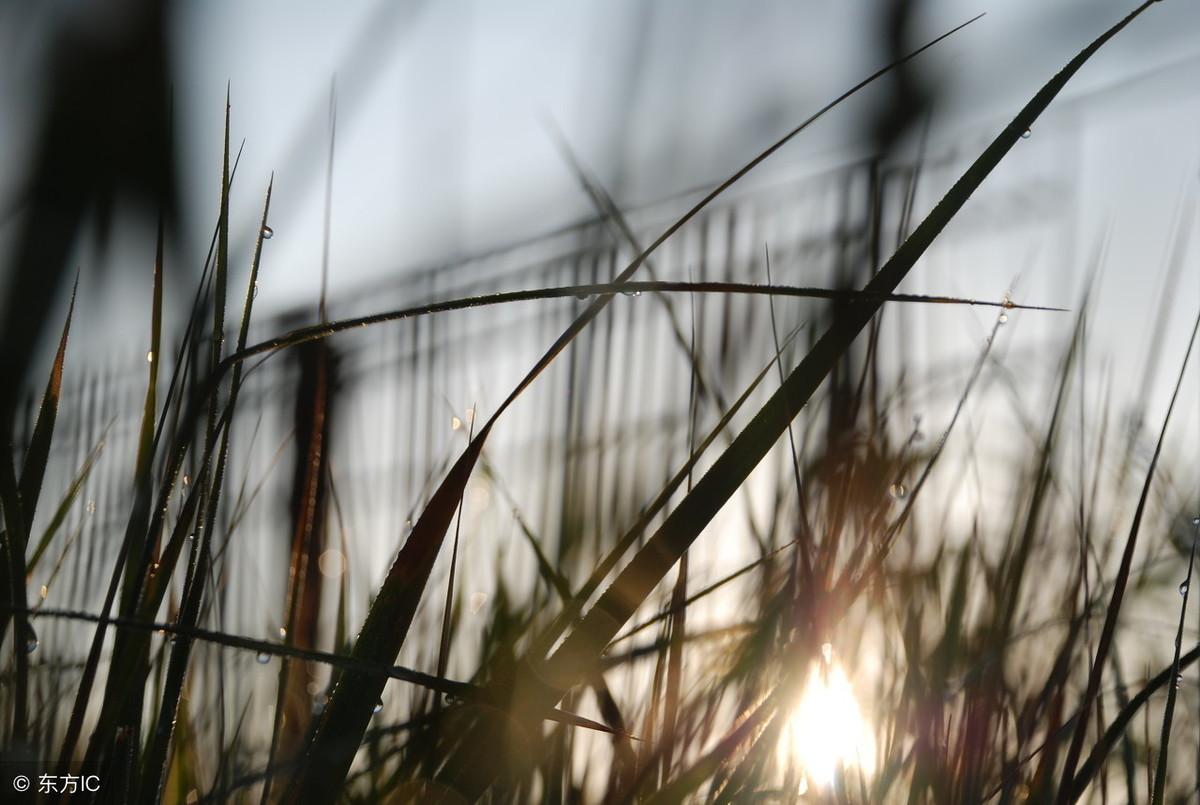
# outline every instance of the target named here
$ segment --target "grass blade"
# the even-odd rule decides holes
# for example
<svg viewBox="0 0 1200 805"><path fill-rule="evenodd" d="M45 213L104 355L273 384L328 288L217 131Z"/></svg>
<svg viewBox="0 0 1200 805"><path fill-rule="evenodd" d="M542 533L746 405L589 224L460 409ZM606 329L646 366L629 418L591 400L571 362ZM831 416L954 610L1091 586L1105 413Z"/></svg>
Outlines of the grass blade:
<svg viewBox="0 0 1200 805"><path fill-rule="evenodd" d="M588 677L606 646L777 441L841 356L878 310L879 304L852 305L825 333L777 391L676 508L544 666L516 680L513 715L530 719L554 704L563 692ZM866 286L866 293L891 294L963 205L1072 77L1097 50L1152 4L1148 1L1088 45L1054 76L996 137ZM495 742L499 736L493 729L480 729L467 739L463 748L441 777L470 800L480 796L492 780L497 769L483 757L485 742Z"/></svg>

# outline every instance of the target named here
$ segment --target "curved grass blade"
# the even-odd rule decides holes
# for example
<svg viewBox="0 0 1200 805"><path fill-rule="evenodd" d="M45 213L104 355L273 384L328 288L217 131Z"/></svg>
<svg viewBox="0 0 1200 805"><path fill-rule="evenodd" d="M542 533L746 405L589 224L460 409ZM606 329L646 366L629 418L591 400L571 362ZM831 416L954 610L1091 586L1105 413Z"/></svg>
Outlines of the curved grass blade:
<svg viewBox="0 0 1200 805"><path fill-rule="evenodd" d="M398 655L462 492L495 422L573 340L611 301L610 295L595 298L552 345L495 411L445 478L399 552L355 642L354 655L390 661ZM303 796L306 801L319 803L332 802L343 783L383 687L377 680L360 680L347 673L339 681L324 712L300 775L294 778L285 799L293 803ZM715 198L830 109L871 82L963 27L958 27L882 69L847 91L757 156L713 190L659 236L616 277L617 285L628 280L654 251ZM868 303L863 307L877 307L877 303Z"/></svg>
<svg viewBox="0 0 1200 805"><path fill-rule="evenodd" d="M672 281L630 281L618 279L612 282L583 284L493 293L455 299L302 327L252 345L227 357L220 368L223 373L231 363L243 362L252 357L364 327L428 315L502 304L560 298L599 297L592 304L604 303L619 294L666 293L739 294L824 299L850 304L873 305L884 302L961 305L1058 312L1065 312L1064 308L1018 303L1007 300L996 301L940 295L885 293L812 287L712 281L696 282Z"/></svg>
<svg viewBox="0 0 1200 805"><path fill-rule="evenodd" d="M1176 631L1172 669L1172 684L1168 686L1167 697L1159 746L1152 800L1153 805L1161 805L1164 799L1167 770L1167 762L1172 722L1177 696L1184 628L1187 607L1195 562L1197 541L1200 536L1200 524L1193 524L1193 535L1186 576L1180 586L1181 596L1180 614Z"/></svg>
<svg viewBox="0 0 1200 805"><path fill-rule="evenodd" d="M26 553L33 516L41 489L57 414L65 355L78 284L77 275L63 329L19 482L15 479L12 450L0 457L0 500L3 504L5 527L0 583L7 582L0 590L0 600L13 603L13 612L0 616L0 641L7 630L9 618L14 620L13 648L15 669L11 741L15 744L25 740L27 714L29 647L37 647L37 638L28 623L27 614L28 601L26 591ZM11 435L4 433L1 437L7 442Z"/></svg>
<svg viewBox="0 0 1200 805"><path fill-rule="evenodd" d="M1126 542L1088 678L1087 688L1080 706L1080 712L1065 762L1057 798L1059 805L1072 801L1076 767L1086 736L1091 707L1097 696L1103 672L1112 643L1130 573L1143 515L1172 413L1180 391L1188 363L1200 326L1200 314L1197 315L1173 393L1165 415L1156 446L1148 468Z"/></svg>
<svg viewBox="0 0 1200 805"><path fill-rule="evenodd" d="M1104 617L1104 622L1090 672L1087 676L1087 688L1079 709L1079 715L1063 767L1057 800L1062 805L1074 800L1075 770L1087 736L1087 720L1100 689L1100 682L1116 630L1117 621L1133 564L1134 549L1138 546L1138 538L1141 528L1141 518L1146 509L1146 502L1150 496L1150 489L1166 437L1166 431L1175 407L1196 339L1196 332L1200 331L1200 313L1196 318L1175 386L1158 434L1158 440L1146 471L1146 480L1142 483L1141 492L1121 557L1121 562ZM1164 722L1164 728L1170 729L1169 717Z"/></svg>
<svg viewBox="0 0 1200 805"><path fill-rule="evenodd" d="M554 704L564 692L588 677L607 644L765 456L881 305L853 305L820 339L783 384L670 515L622 572L547 663L515 680L513 715L530 719ZM1078 70L1103 45L1152 4L1152 0L1139 7L1084 48L1037 93L989 145L866 286L865 292L877 294L891 293L976 190ZM496 768L483 757L485 744L499 737L493 728L480 728L471 736L442 773L442 782L456 787L468 799L478 798L494 778Z"/></svg>

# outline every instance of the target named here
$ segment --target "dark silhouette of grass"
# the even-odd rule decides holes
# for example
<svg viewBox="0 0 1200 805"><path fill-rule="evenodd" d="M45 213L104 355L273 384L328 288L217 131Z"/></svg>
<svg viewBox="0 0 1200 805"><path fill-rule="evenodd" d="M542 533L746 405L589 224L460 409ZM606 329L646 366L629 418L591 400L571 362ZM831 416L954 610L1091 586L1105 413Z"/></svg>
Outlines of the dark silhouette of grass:
<svg viewBox="0 0 1200 805"><path fill-rule="evenodd" d="M227 101L219 210L212 245L165 391L160 396L167 223L160 224L155 253L148 366L123 536L92 608L28 606L27 584L60 534L99 450L88 453L36 542L31 535L46 476L63 382L70 312L18 473L16 446L0 455L4 531L0 591L0 635L10 633L14 660L0 699L9 709L6 748L41 743L37 754L65 774L80 757L103 772L105 801L173 802L194 790L203 801L547 801L672 802L797 801L808 773L777 752L812 667L828 678L834 668L832 634L867 611L893 633L879 658L874 769L837 768L831 789L808 794L828 802L1075 801L1106 784L1108 755L1121 742L1127 792L1143 767L1157 803L1172 796L1168 750L1178 694L1171 683L1200 656L1184 649L1185 594L1170 667L1128 692L1118 675L1117 712L1105 713L1104 672L1121 673L1116 654L1123 604L1156 565L1135 566L1134 555L1165 446L1165 420L1123 542L1096 527L1102 436L1089 494L1078 490L1079 545L1056 544L1062 452L1077 396L1082 444L1089 294L1078 305L1076 327L1058 366L1051 415L1017 460L1015 503L1000 544L955 540L946 521L953 501L931 500L929 479L945 468L947 443L961 435L967 403L979 395L1009 313L1062 308L896 292L908 273L1084 63L1151 4L1147 1L1083 49L1018 112L909 235L910 187L896 250L859 290L784 285L766 282L658 280L649 259L721 194L839 103L963 26L877 71L747 162L645 246L613 199L562 144L572 167L618 247L635 255L609 280L460 296L360 317L328 320L323 292L318 323L255 342L249 338L273 190L267 189L235 336L227 344L226 306L232 285L229 197L236 168ZM447 312L576 297L568 324L487 419L455 422L467 445L445 458L354 639L346 575L335 592L318 589L327 522L336 517L343 562L352 557L347 523L327 435L336 393L326 361L302 394L280 640L258 640L222 627L228 546L251 492L233 487L239 419L256 359L391 321L437 322ZM516 401L541 377L586 347L609 357L614 347L587 341L618 295L653 295L688 366L686 443L644 505L593 495L619 512L591 545L576 522L595 516L564 481L560 534L539 533L489 457L489 437ZM902 378L891 397L880 378L878 317L888 304L996 306L998 316L933 446L894 437L906 387ZM462 565L480 545L462 518L470 481L484 475L512 507L518 546L535 570L529 591L509 590L502 574L475 647L463 630ZM786 430L789 462L766 525L747 518L758 556L708 576L697 574L695 543L777 448ZM769 355L736 354L754 372L736 397L705 355L698 301L761 298L770 321ZM95 626L74 693L47 702L29 660L37 621ZM246 736L252 707L231 701L223 662L215 688L201 657L220 648L278 665L265 752ZM1166 710L1153 763L1134 752L1131 725L1166 685ZM418 617L452 526L450 569L435 626ZM776 308L785 299L818 300L830 313L784 331ZM387 681L405 684L404 722L379 725ZM468 678L453 679L452 654L477 648ZM739 603L713 625L702 607L732 596ZM1135 476L1132 439L1122 455L1118 486ZM1093 577L1117 551L1121 562L1112 582ZM573 373L570 393L606 399ZM1192 348L1189 341L1166 418L1175 406ZM813 335L797 365L787 369L802 332ZM918 518L917 500L943 518L932 525ZM690 302L690 327L681 325L674 301ZM320 649L326 622L334 623L333 650ZM1103 628L1093 645L1088 624L1103 610ZM1057 586L1038 578L1051 566L1065 574ZM815 426L818 405L830 410L828 426ZM240 714L230 733L224 719L231 703ZM932 557L917 551L918 536L932 542ZM1080 487L1091 469L1080 451ZM418 661L397 665L406 646ZM762 400L773 372L779 388ZM887 247L876 231L871 254Z"/></svg>

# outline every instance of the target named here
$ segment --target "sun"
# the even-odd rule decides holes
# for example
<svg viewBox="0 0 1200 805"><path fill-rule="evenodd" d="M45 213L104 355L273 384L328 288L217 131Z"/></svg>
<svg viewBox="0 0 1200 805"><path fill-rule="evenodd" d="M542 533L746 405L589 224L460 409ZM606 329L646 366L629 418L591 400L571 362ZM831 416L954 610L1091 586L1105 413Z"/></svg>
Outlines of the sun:
<svg viewBox="0 0 1200 805"><path fill-rule="evenodd" d="M866 777L875 771L876 749L874 736L863 714L845 670L833 656L832 646L827 643L822 646L822 658L813 663L800 698L785 724L779 743L779 760L782 768L793 767L800 775L801 793L809 787L825 788L833 783L841 769L856 769Z"/></svg>

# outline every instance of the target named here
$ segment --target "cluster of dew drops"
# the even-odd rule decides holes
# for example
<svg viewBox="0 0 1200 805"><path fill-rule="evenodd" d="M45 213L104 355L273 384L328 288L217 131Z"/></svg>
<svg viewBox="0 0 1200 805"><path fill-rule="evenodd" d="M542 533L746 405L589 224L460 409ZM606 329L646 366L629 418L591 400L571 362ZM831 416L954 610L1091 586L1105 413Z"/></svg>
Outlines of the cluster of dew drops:
<svg viewBox="0 0 1200 805"><path fill-rule="evenodd" d="M1179 595L1187 599L1190 588L1190 570L1189 576L1179 583L1178 588ZM1174 680L1174 688L1182 688L1183 678L1182 674L1176 673ZM1200 516L1195 516L1190 520L1194 528L1200 529Z"/></svg>

